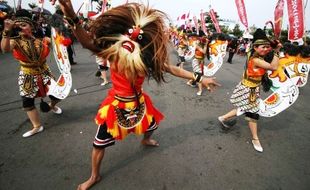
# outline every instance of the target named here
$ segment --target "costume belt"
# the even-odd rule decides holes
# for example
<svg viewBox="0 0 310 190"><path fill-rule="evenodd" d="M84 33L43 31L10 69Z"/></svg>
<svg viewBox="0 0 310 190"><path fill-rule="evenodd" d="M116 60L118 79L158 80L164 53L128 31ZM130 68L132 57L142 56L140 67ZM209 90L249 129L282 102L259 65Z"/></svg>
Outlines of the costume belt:
<svg viewBox="0 0 310 190"><path fill-rule="evenodd" d="M36 66L30 65L32 66L27 65L27 66L23 64L21 64L21 69L19 70L23 71L24 74L35 75L39 75L45 72L49 69L48 65L46 63L42 63L44 64L41 64L41 66Z"/></svg>
<svg viewBox="0 0 310 190"><path fill-rule="evenodd" d="M254 88L260 85L261 83L262 77L254 77L256 78L252 77L254 78L250 77L252 78L243 78L241 82L242 84L248 87L253 88Z"/></svg>
<svg viewBox="0 0 310 190"><path fill-rule="evenodd" d="M194 57L199 60L202 61L200 60L204 60L204 56L199 56L195 55Z"/></svg>
<svg viewBox="0 0 310 190"><path fill-rule="evenodd" d="M26 62L19 60L20 65L24 67L32 68L39 67L45 64L46 62L46 60L38 61L30 62Z"/></svg>
<svg viewBox="0 0 310 190"><path fill-rule="evenodd" d="M122 102L132 102L137 100L137 97L135 96L128 96L124 97L124 96L115 95L114 98ZM139 93L138 96L140 103L142 103L141 101L142 93Z"/></svg>

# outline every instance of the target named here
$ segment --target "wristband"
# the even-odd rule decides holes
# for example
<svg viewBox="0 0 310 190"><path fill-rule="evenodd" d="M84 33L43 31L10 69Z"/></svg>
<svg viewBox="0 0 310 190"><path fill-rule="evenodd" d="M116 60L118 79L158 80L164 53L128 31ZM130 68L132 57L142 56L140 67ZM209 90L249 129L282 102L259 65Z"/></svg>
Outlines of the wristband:
<svg viewBox="0 0 310 190"><path fill-rule="evenodd" d="M3 38L7 38L10 37L11 33L11 30L3 30L2 35Z"/></svg>

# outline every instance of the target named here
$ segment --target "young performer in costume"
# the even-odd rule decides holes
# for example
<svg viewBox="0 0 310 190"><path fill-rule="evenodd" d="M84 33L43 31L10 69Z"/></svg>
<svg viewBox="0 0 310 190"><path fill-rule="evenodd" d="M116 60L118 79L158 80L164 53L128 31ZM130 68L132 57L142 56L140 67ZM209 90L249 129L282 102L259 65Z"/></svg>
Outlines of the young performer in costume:
<svg viewBox="0 0 310 190"><path fill-rule="evenodd" d="M109 62L108 60L104 60L101 58L97 56L96 57L96 62L98 65L98 72L97 70L96 76L100 77L103 81L101 84L101 86L104 86L108 84L109 82L107 78L107 72L110 66Z"/></svg>
<svg viewBox="0 0 310 190"><path fill-rule="evenodd" d="M179 63L177 63L177 66L180 66L178 67L183 68L185 61L185 56L188 46L187 36L183 33L179 34L179 41L177 50L179 57Z"/></svg>
<svg viewBox="0 0 310 190"><path fill-rule="evenodd" d="M5 19L4 29L1 42L1 49L5 52L13 51L13 56L20 62L20 70L18 80L20 95L22 98L22 105L28 116L33 126L33 129L23 134L23 137L28 137L40 132L44 129L40 121L39 115L34 103L36 97L45 97L52 74L46 62L46 58L49 53L49 46L50 40L47 36L42 39L35 37L33 33L34 28L34 24L31 18L31 14L26 10L23 9L16 12L16 18L14 21L10 19ZM56 105L60 100L50 95L51 102L49 106L54 113L61 114L62 110L58 107ZM13 38L10 38L10 34L14 31L19 30L18 35Z"/></svg>
<svg viewBox="0 0 310 190"><path fill-rule="evenodd" d="M245 114L246 120L250 123L248 124L252 134L252 142L254 149L260 152L263 152L263 149L260 143L257 132L257 122L259 118L258 111L259 113L259 103L258 99L260 95L260 88L262 81L263 77L267 70L276 70L278 66L279 60L278 52L279 53L280 44L277 45L272 55L270 63L263 59L266 59L272 49L271 46L271 42L266 36L265 32L258 28L254 34L253 43L253 47L249 53L248 58L241 82L236 86L230 99L231 102L236 108L218 118L222 125L223 125L223 129L229 129L230 126L226 123L228 119L240 115Z"/></svg>
<svg viewBox="0 0 310 190"><path fill-rule="evenodd" d="M200 37L199 39L199 43L196 45L195 50L194 59L192 60L192 64L193 70L195 73L199 73L199 74L203 75L204 71L204 61L207 49L207 41L206 37ZM199 89L197 93L195 93L199 96L203 95L202 94L202 84L200 83L198 83L198 87ZM186 83L192 87L194 80L190 80Z"/></svg>
<svg viewBox="0 0 310 190"><path fill-rule="evenodd" d="M130 133L145 134L141 142L143 145L158 146L158 142L151 138L152 133L157 127L163 116L154 106L151 101L149 96L142 90L142 85L145 78L153 77L159 83L164 81L164 72L168 72L174 75L188 79L194 79L201 82L212 89L218 85L213 78L204 78L200 75L188 72L168 63L168 53L167 49L169 41L166 31L165 20L167 17L163 12L135 3L129 3L113 8L99 16L92 24L90 30L92 35L90 37L81 26L69 0L59 0L61 6L76 36L83 46L102 58L110 61L110 67L112 87L107 96L101 105L95 120L98 125L98 129L93 143L92 160L92 170L90 178L79 186L78 189L87 189L100 180L101 178L99 174L100 165L105 153L105 148L114 144L116 140L124 139Z"/></svg>

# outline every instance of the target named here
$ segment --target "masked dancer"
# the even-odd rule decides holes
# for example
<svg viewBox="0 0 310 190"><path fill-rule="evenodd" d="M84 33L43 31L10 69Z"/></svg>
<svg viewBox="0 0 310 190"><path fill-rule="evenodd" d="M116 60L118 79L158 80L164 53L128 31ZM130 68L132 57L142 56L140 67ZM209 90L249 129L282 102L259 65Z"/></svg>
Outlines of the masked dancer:
<svg viewBox="0 0 310 190"><path fill-rule="evenodd" d="M164 72L168 72L174 75L188 79L194 79L198 82L202 82L205 86L209 86L211 90L218 85L213 78L205 78L200 75L183 70L173 65L168 63L168 56L167 49L169 41L165 24L166 15L162 12L137 3L128 3L111 9L100 16L91 24L90 28L91 36L80 26L78 17L75 13L69 0L59 0L62 9L76 36L83 46L90 50L98 56L110 62L110 68L112 87L99 109L95 120L98 126L98 129L93 143L92 160L92 170L90 178L83 183L79 185L78 189L88 189L101 179L99 172L101 162L105 153L105 148L115 144L115 141L124 139L130 133L134 133L139 135L145 134L141 142L143 145L158 146L158 142L151 138L152 133L158 126L159 122L163 119L163 115L154 106L150 98L142 89L142 85L145 78L153 77L156 82L160 83L164 81Z"/></svg>

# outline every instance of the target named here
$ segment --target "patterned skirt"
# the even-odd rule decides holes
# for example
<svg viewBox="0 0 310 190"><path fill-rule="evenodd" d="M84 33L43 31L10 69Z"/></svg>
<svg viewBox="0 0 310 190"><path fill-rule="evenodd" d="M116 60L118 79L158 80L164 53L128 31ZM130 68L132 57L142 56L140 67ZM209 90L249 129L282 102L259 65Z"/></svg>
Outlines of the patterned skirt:
<svg viewBox="0 0 310 190"><path fill-rule="evenodd" d="M203 73L204 73L204 60L199 60L201 59L194 58L192 62L192 67L194 72Z"/></svg>
<svg viewBox="0 0 310 190"><path fill-rule="evenodd" d="M259 86L257 87L251 88L244 85L240 82L235 88L231 97L230 100L231 103L242 111L245 112L257 113L259 110L259 102L260 90Z"/></svg>
<svg viewBox="0 0 310 190"><path fill-rule="evenodd" d="M20 96L29 97L27 98L45 97L48 90L48 85L50 84L51 76L52 76L50 70L47 70L42 73L38 75L34 75L28 74L22 71L19 72L18 82L19 88Z"/></svg>
<svg viewBox="0 0 310 190"><path fill-rule="evenodd" d="M159 123L164 117L153 105L148 95L142 92L139 97L139 102L138 104L136 98L132 97L120 97L116 95L112 89L108 95L108 96L102 103L99 109L95 119L97 125L102 125L106 124L107 128L107 132L114 138L118 140L122 140L130 133L134 133L138 135L144 134L148 130L150 129L150 126L156 127Z"/></svg>

